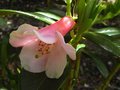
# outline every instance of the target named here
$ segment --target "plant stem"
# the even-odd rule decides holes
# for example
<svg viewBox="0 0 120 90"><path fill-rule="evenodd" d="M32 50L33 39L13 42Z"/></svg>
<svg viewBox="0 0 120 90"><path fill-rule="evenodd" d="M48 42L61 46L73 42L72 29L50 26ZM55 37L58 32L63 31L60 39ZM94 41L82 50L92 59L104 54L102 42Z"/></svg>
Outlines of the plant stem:
<svg viewBox="0 0 120 90"><path fill-rule="evenodd" d="M110 82L114 76L118 71L119 69L120 71L120 63L118 63L118 65L117 63L115 67L114 67L109 75L98 88L98 89L95 90L105 90Z"/></svg>
<svg viewBox="0 0 120 90"><path fill-rule="evenodd" d="M74 77L76 81L77 80L79 75L80 63L80 53L77 53L76 66L74 73Z"/></svg>
<svg viewBox="0 0 120 90"><path fill-rule="evenodd" d="M51 0L47 0L47 6L50 7L51 5Z"/></svg>
<svg viewBox="0 0 120 90"><path fill-rule="evenodd" d="M67 11L66 14L67 16L71 16L71 4L72 0L66 0L67 8L66 7Z"/></svg>
<svg viewBox="0 0 120 90"><path fill-rule="evenodd" d="M77 53L77 56L76 61L71 61L72 68L71 69L70 74L67 80L67 88L64 90L73 90L78 80L79 75L80 61L80 53Z"/></svg>

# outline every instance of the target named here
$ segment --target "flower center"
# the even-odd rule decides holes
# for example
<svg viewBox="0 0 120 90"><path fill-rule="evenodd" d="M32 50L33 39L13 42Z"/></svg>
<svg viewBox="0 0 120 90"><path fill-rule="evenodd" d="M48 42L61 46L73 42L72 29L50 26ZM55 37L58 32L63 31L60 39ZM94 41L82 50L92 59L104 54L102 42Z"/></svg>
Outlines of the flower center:
<svg viewBox="0 0 120 90"><path fill-rule="evenodd" d="M55 44L47 44L41 41L39 41L37 51L37 55L36 53L35 58L39 58L41 56L47 54L49 54L51 50L54 45Z"/></svg>

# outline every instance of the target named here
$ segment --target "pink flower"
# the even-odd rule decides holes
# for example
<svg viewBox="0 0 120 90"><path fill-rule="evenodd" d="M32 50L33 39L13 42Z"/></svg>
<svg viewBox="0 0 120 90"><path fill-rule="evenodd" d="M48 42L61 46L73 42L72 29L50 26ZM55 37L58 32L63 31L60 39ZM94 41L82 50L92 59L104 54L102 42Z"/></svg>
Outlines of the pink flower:
<svg viewBox="0 0 120 90"><path fill-rule="evenodd" d="M21 61L21 64L24 69L34 73L37 73L45 71L46 75L50 78L59 78L62 74L64 70L67 63L67 55L73 60L77 59L76 58L76 54L75 50L70 44L66 44L63 37L73 27L75 23L71 18L66 16L67 17L64 17L60 20L55 23L45 27L39 30L38 29L37 27L32 26L28 24L24 24L19 27L18 30L14 31L10 34L10 38L9 41L12 46L17 47L23 46L23 47L19 56Z"/></svg>

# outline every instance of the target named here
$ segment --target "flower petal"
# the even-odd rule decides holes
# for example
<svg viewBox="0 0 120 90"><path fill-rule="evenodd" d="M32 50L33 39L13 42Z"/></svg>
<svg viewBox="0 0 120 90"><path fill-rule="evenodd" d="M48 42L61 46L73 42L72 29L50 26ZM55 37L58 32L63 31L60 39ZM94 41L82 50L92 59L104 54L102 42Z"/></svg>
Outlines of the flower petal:
<svg viewBox="0 0 120 90"><path fill-rule="evenodd" d="M42 41L46 43L51 44L55 42L56 40L56 31L60 32L63 36L67 34L66 33L70 31L75 24L74 20L70 17L66 16L64 17L58 21L53 24L50 25L43 28L39 30L39 34L37 31L34 31L37 37Z"/></svg>
<svg viewBox="0 0 120 90"><path fill-rule="evenodd" d="M63 47L66 52L72 60L76 60L76 52L72 45L68 44L65 44Z"/></svg>
<svg viewBox="0 0 120 90"><path fill-rule="evenodd" d="M62 35L60 34L62 33L56 32L57 33L58 41L59 41L61 45L69 56L72 60L75 60L76 58L76 52L73 46L69 44L66 44Z"/></svg>
<svg viewBox="0 0 120 90"><path fill-rule="evenodd" d="M24 24L20 26L19 27L16 31L14 31L10 34L10 38L9 41L12 46L17 47L23 46L27 44L28 43L29 43L33 40L37 38L34 36L33 30L38 30L38 28L28 24Z"/></svg>
<svg viewBox="0 0 120 90"><path fill-rule="evenodd" d="M44 28L43 29L38 32L38 31L33 30L35 34L38 38L39 40L44 42L48 44L52 44L55 43L56 39L56 35L54 31L47 30L43 30Z"/></svg>
<svg viewBox="0 0 120 90"><path fill-rule="evenodd" d="M46 67L46 75L50 78L59 78L62 74L64 70L67 63L66 56L66 54L63 48L59 45L55 45L55 46L49 55L48 62L47 60Z"/></svg>
<svg viewBox="0 0 120 90"><path fill-rule="evenodd" d="M38 58L35 57L37 53L38 43L40 42L37 41L35 41L31 43L26 45L23 47L19 56L20 58L22 67L26 70L32 72L36 73L41 72L45 70L45 64L47 59L47 55L44 55Z"/></svg>

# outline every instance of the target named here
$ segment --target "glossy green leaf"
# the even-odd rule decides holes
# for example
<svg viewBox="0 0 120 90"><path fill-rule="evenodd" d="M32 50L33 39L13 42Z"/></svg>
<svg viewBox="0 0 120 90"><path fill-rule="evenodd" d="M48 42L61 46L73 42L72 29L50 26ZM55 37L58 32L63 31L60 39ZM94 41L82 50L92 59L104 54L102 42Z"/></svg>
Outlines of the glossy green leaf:
<svg viewBox="0 0 120 90"><path fill-rule="evenodd" d="M90 40L104 48L106 50L112 53L117 56L120 56L120 48L119 48L109 39L103 35L92 32L88 32L83 35L85 38Z"/></svg>
<svg viewBox="0 0 120 90"><path fill-rule="evenodd" d="M86 4L85 12L85 16L84 16L86 21L87 18L93 18L92 16L93 14L92 13L96 8L97 3L98 5L98 0L88 0Z"/></svg>
<svg viewBox="0 0 120 90"><path fill-rule="evenodd" d="M85 22L81 23L81 26L79 31L77 32L81 34L83 33L83 32L88 30L92 25L93 20L91 19L87 19Z"/></svg>
<svg viewBox="0 0 120 90"><path fill-rule="evenodd" d="M58 20L62 17L56 15L49 12L35 12L34 14L42 16L41 15L48 17L52 19Z"/></svg>
<svg viewBox="0 0 120 90"><path fill-rule="evenodd" d="M97 65L96 66L100 72L103 76L104 77L106 78L109 74L109 72L106 66L99 57L92 53L87 50L83 50L83 52L89 56L91 59L92 57L93 62Z"/></svg>
<svg viewBox="0 0 120 90"><path fill-rule="evenodd" d="M76 48L76 52L80 49L85 47L85 44L78 44Z"/></svg>
<svg viewBox="0 0 120 90"><path fill-rule="evenodd" d="M18 14L28 16L36 19L42 21L46 23L51 24L55 22L54 20L47 17L43 15L38 14L40 15L38 15L33 13L26 12L15 10L4 9L0 9L0 13L1 15L8 14L8 15L11 14Z"/></svg>
<svg viewBox="0 0 120 90"><path fill-rule="evenodd" d="M108 28L97 29L93 30L94 32L104 34L110 36L114 36L119 35L120 37L120 28L110 27L106 27Z"/></svg>
<svg viewBox="0 0 120 90"><path fill-rule="evenodd" d="M65 3L68 4L72 3L72 0L64 0Z"/></svg>
<svg viewBox="0 0 120 90"><path fill-rule="evenodd" d="M84 18L85 8L85 3L86 5L85 0L78 0L76 8L78 10L76 10L78 13L78 23L81 24Z"/></svg>
<svg viewBox="0 0 120 90"><path fill-rule="evenodd" d="M79 30L78 28L79 31L78 32L79 34L77 35L79 35L88 30L94 23L97 17L102 10L104 8L102 8L100 3L99 0L78 0L77 3L76 10L78 14L78 24L77 22L78 26Z"/></svg>

